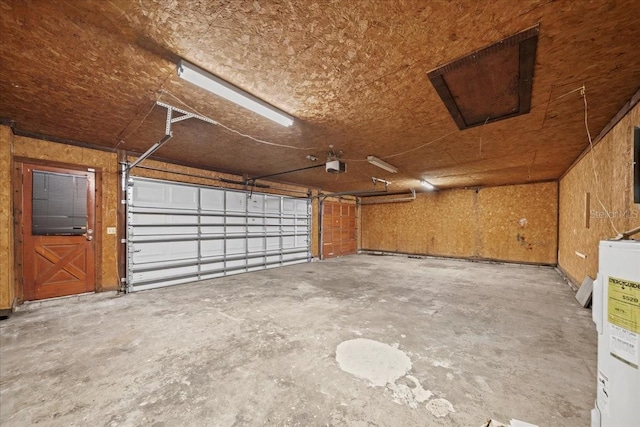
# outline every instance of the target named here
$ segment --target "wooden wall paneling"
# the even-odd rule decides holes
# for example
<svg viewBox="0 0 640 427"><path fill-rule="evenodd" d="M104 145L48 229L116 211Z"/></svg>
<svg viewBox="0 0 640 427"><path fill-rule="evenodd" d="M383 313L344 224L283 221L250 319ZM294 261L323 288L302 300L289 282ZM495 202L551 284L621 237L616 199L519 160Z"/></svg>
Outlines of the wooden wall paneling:
<svg viewBox="0 0 640 427"><path fill-rule="evenodd" d="M617 235L610 222L621 232L640 226L640 205L633 204L633 130L640 122L640 104L638 104L607 133L594 148L593 152L587 152L569 171L560 181L559 192L559 241L558 262L560 267L577 287L587 275L594 278L598 270L598 241L614 237ZM585 197L586 193L590 193L589 227L586 226ZM594 168L598 178L597 185L594 173ZM609 221L608 214L612 217Z"/></svg>
<svg viewBox="0 0 640 427"><path fill-rule="evenodd" d="M479 207L478 226L481 231L482 250L480 254L481 258L504 260L529 263L555 264L557 251L557 182L484 188L479 190Z"/></svg>
<svg viewBox="0 0 640 427"><path fill-rule="evenodd" d="M13 220L12 170L12 161L13 133L9 127L0 125L0 311L12 309L15 295L14 274Z"/></svg>
<svg viewBox="0 0 640 427"><path fill-rule="evenodd" d="M451 190L419 194L414 202L370 205L362 205L362 249L463 258L476 258L540 264L556 264L557 184L552 182L544 183L462 190Z"/></svg>
<svg viewBox="0 0 640 427"><path fill-rule="evenodd" d="M474 245L474 231L473 198L474 190L451 190L418 194L414 202L367 205L361 205L362 219L362 249L418 254L425 254L458 257L471 257L475 256Z"/></svg>

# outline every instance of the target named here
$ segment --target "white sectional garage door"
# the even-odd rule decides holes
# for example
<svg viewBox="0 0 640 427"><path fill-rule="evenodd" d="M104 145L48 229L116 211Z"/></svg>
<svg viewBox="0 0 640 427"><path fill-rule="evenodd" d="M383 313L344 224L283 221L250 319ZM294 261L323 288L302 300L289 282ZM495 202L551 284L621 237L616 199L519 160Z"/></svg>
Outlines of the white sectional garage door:
<svg viewBox="0 0 640 427"><path fill-rule="evenodd" d="M127 229L127 282L128 291L136 291L310 261L310 204L308 199L245 192L134 177L128 188Z"/></svg>

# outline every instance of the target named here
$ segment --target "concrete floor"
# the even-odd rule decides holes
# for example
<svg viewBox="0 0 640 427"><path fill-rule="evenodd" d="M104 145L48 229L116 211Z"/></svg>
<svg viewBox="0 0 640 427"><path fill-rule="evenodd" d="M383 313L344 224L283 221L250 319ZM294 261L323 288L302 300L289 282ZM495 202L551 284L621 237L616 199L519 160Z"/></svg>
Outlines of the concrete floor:
<svg viewBox="0 0 640 427"><path fill-rule="evenodd" d="M578 305L571 290L551 268L388 256L357 255L128 295L98 294L30 304L0 324L0 424L4 426L44 425L163 426L341 425L356 426L480 426L490 417L507 423L513 418L544 426L587 426L595 397L596 336L589 312ZM411 372L396 383L377 387L340 369L335 350L341 342L363 337L395 346L412 360ZM432 395L413 407L396 392L403 383L405 390L423 388ZM436 403L448 402L454 411L438 411Z"/></svg>

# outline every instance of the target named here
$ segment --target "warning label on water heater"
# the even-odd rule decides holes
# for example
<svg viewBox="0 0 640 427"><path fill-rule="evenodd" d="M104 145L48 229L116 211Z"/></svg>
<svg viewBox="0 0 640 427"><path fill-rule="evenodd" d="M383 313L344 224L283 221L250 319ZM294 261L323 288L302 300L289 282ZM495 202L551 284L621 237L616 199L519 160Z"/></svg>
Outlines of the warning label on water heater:
<svg viewBox="0 0 640 427"><path fill-rule="evenodd" d="M635 333L640 333L640 283L628 280L609 277L608 284L608 322Z"/></svg>
<svg viewBox="0 0 640 427"><path fill-rule="evenodd" d="M608 286L608 320L610 328L610 350L611 354L637 368L640 363L640 283L627 280L609 277Z"/></svg>

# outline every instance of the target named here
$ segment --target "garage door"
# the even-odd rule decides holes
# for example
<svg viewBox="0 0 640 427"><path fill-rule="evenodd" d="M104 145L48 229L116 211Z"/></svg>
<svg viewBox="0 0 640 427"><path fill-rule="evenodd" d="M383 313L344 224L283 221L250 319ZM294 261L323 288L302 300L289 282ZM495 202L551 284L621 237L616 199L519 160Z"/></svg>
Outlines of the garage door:
<svg viewBox="0 0 640 427"><path fill-rule="evenodd" d="M127 228L127 269L128 291L136 291L310 261L310 204L308 199L245 192L133 177L128 189Z"/></svg>

